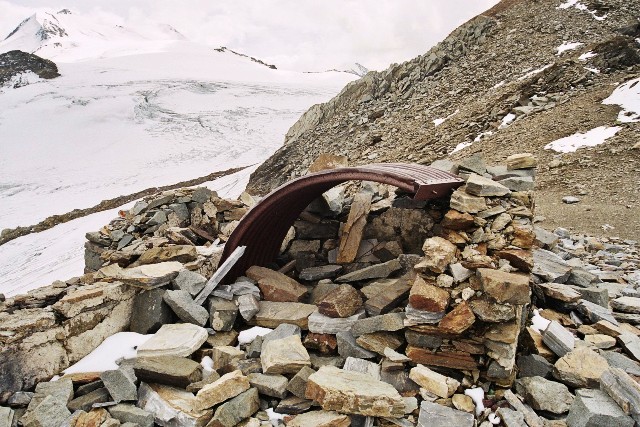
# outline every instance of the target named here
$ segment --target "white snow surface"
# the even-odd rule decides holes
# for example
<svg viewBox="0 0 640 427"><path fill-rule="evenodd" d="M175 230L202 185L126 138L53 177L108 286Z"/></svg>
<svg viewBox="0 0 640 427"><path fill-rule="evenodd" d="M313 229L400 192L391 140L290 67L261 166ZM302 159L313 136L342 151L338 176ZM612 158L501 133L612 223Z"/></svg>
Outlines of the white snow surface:
<svg viewBox="0 0 640 427"><path fill-rule="evenodd" d="M165 26L144 34L109 22L88 21L78 14L51 13L35 15L25 20L15 33L0 43L0 52L16 49L33 52L56 62L61 76L50 80L40 80L28 75L22 88L4 87L0 89L0 229L32 225L50 216L96 205L102 200L133 193L147 188L168 185L236 167L252 166L239 173L205 184L220 192L222 197L237 197L243 190L252 171L282 145L285 133L310 106L330 99L357 76L341 72L305 73L272 69L227 51L219 52L210 47L188 41L171 27ZM114 217L120 208L65 223L43 232L22 237L0 246L0 292L11 295L83 274L84 233L98 229Z"/></svg>
<svg viewBox="0 0 640 427"><path fill-rule="evenodd" d="M475 387L477 388L472 388L464 390L464 394L470 397L476 406L475 410L478 417L486 409L483 403L484 395L484 390L479 387Z"/></svg>
<svg viewBox="0 0 640 427"><path fill-rule="evenodd" d="M593 147L602 144L608 139L614 136L622 127L613 127L601 126L590 130L585 133L577 133L554 141L546 145L544 148L563 153L575 152L578 149L582 147Z"/></svg>
<svg viewBox="0 0 640 427"><path fill-rule="evenodd" d="M583 45L583 43L579 42L565 42L556 48L557 53L556 54L556 55L560 55L564 52L566 51L573 50Z"/></svg>
<svg viewBox="0 0 640 427"><path fill-rule="evenodd" d="M550 321L540 315L538 310L536 309L535 308L531 321L531 328L539 333L542 333L542 331L546 330L546 329L550 323Z"/></svg>
<svg viewBox="0 0 640 427"><path fill-rule="evenodd" d="M621 84L615 89L611 95L602 102L604 104L612 104L619 105L622 109L619 114L617 120L622 123L631 122L640 122L640 78L636 78Z"/></svg>
<svg viewBox="0 0 640 427"><path fill-rule="evenodd" d="M253 340L259 336L263 336L273 331L273 329L263 327L255 326L251 328L240 332L238 336L238 344L243 345L251 343Z"/></svg>
<svg viewBox="0 0 640 427"><path fill-rule="evenodd" d="M99 346L86 356L68 368L64 370L64 374L96 372L101 372L118 369L117 360L122 359L131 359L136 357L138 347L150 339L153 335L145 335L133 332L119 332L105 339Z"/></svg>
<svg viewBox="0 0 640 427"><path fill-rule="evenodd" d="M598 55L592 51L588 51L590 52L583 53L583 54L579 56L579 60L584 61L596 56Z"/></svg>

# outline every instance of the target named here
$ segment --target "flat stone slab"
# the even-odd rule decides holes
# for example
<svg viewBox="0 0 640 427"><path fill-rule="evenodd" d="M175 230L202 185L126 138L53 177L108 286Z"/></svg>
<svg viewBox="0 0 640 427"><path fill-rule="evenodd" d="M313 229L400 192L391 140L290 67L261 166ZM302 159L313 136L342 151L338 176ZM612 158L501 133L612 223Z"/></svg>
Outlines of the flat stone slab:
<svg viewBox="0 0 640 427"><path fill-rule="evenodd" d="M331 411L311 411L296 416L293 420L287 423L287 427L307 427L311 426L318 427L347 427L351 426L351 419L346 415Z"/></svg>
<svg viewBox="0 0 640 427"><path fill-rule="evenodd" d="M471 414L431 402L423 401L421 404L417 427L430 427L434 426L443 427L473 427L475 422L473 414Z"/></svg>
<svg viewBox="0 0 640 427"><path fill-rule="evenodd" d="M335 367L323 366L319 371L309 376L306 392L306 397L318 402L324 410L333 410L344 413L383 417L400 418L404 416L405 406L404 400L392 385L375 379L368 374L343 370Z"/></svg>
<svg viewBox="0 0 640 427"><path fill-rule="evenodd" d="M189 293L189 292L182 290L167 290L163 297L164 302L171 307L174 312L182 321L200 326L204 326L209 318L209 312L203 307L195 302Z"/></svg>
<svg viewBox="0 0 640 427"><path fill-rule="evenodd" d="M155 383L180 387L185 388L190 384L202 380L202 369L201 365L193 360L184 357L172 356L156 356L154 357L138 357L134 363L134 371L138 379L150 383Z"/></svg>
<svg viewBox="0 0 640 427"><path fill-rule="evenodd" d="M308 327L310 332L321 334L337 334L345 331L349 331L353 325L357 320L365 318L366 314L364 310L361 310L348 318L334 318L326 316L317 311L313 312L308 319Z"/></svg>
<svg viewBox="0 0 640 427"><path fill-rule="evenodd" d="M307 293L307 288L303 286L295 280L284 274L264 267L252 266L247 270L246 275L257 282L258 286L264 295L264 299L268 301L285 302L300 302Z"/></svg>
<svg viewBox="0 0 640 427"><path fill-rule="evenodd" d="M533 249L534 265L532 271L535 274L550 282L560 283L564 283L568 280L572 269L564 260L554 253L543 249Z"/></svg>
<svg viewBox="0 0 640 427"><path fill-rule="evenodd" d="M402 268L400 262L396 259L379 264L376 264L347 274L339 277L335 280L338 282L354 282L364 280L382 278L386 278L394 272Z"/></svg>
<svg viewBox="0 0 640 427"><path fill-rule="evenodd" d="M203 343L207 340L208 334L206 329L202 327L187 323L182 324L173 324L163 325L152 337L139 347L137 351L138 357L167 356L176 356L187 357L201 347Z"/></svg>
<svg viewBox="0 0 640 427"><path fill-rule="evenodd" d="M586 389L581 389L576 391L576 397L570 409L566 422L569 427L578 426L619 427L633 427L635 423L633 419L624 412L609 395L600 390Z"/></svg>
<svg viewBox="0 0 640 427"><path fill-rule="evenodd" d="M120 281L129 285L139 287L145 289L151 289L168 284L173 280L184 267L180 262L172 261L154 264L150 264L129 268L123 268L114 263L99 270L98 274L103 275L105 281Z"/></svg>
<svg viewBox="0 0 640 427"><path fill-rule="evenodd" d="M259 310L252 319L251 324L269 328L275 328L279 325L285 323L297 325L304 330L308 330L308 319L311 314L317 310L316 305L290 302L259 301Z"/></svg>

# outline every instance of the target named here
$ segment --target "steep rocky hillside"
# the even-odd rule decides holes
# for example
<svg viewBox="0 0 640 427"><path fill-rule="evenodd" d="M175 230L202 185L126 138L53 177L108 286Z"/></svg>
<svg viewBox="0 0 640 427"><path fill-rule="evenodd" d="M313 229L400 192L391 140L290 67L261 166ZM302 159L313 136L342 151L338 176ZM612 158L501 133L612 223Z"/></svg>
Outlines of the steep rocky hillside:
<svg viewBox="0 0 640 427"><path fill-rule="evenodd" d="M47 79L58 77L59 75L57 67L55 63L51 61L32 54L17 50L13 50L5 53L0 54L0 86L8 84L14 87L22 86L26 83L25 79L27 74L32 74L40 78Z"/></svg>
<svg viewBox="0 0 640 427"><path fill-rule="evenodd" d="M640 229L640 165L640 125L634 111L626 112L612 99L602 103L617 90L618 98L638 100L638 88L634 85L640 76L640 2L636 0L583 1L569 0L504 0L493 8L466 23L422 56L379 72L372 72L350 84L331 101L311 108L287 133L284 146L252 175L249 190L260 195L291 178L305 173L310 163L322 152L348 156L350 164L396 161L408 161L428 164L438 159L448 158L455 160L479 151L488 161L499 162L511 154L528 150L539 158L537 213L548 218L544 225L574 227L583 231L637 237ZM565 153L545 148L550 143L569 136L580 139L579 133L587 133L582 139L592 143L607 136L606 143ZM569 195L581 198L580 204L562 204L562 198Z"/></svg>

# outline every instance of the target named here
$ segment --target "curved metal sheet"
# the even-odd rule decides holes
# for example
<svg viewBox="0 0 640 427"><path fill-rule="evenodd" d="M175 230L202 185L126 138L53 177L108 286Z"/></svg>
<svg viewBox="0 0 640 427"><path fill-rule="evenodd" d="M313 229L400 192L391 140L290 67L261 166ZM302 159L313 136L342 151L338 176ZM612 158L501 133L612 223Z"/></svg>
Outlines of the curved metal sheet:
<svg viewBox="0 0 640 427"><path fill-rule="evenodd" d="M425 200L447 196L453 189L462 185L464 181L455 175L427 166L415 164L391 163L387 164L376 164L327 170L307 175L293 180L279 187L266 196L245 214L225 245L220 264L239 246L247 246L246 252L226 276L224 282L231 283L253 265L263 266L275 260L278 255L281 244L292 224L310 203L331 188L350 180L372 181L392 185L408 193L414 194L414 199Z"/></svg>

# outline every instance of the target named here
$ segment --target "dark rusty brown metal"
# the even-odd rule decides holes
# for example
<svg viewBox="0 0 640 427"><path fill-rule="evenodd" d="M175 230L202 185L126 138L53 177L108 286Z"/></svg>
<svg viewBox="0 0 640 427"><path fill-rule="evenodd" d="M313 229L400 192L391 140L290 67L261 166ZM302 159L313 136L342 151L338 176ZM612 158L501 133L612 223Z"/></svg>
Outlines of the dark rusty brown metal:
<svg viewBox="0 0 640 427"><path fill-rule="evenodd" d="M250 267L254 265L263 266L275 260L278 255L281 244L290 228L301 213L311 202L328 190L344 182L353 180L372 181L392 185L408 193L414 194L414 199L425 200L443 197L449 195L451 190L462 185L464 181L455 175L425 165L411 164L392 163L388 164L374 164L356 167L333 169L310 174L293 180L279 187L266 196L244 216L226 243L220 264L239 246L247 246L246 252L227 275L224 282L230 283L243 274Z"/></svg>

